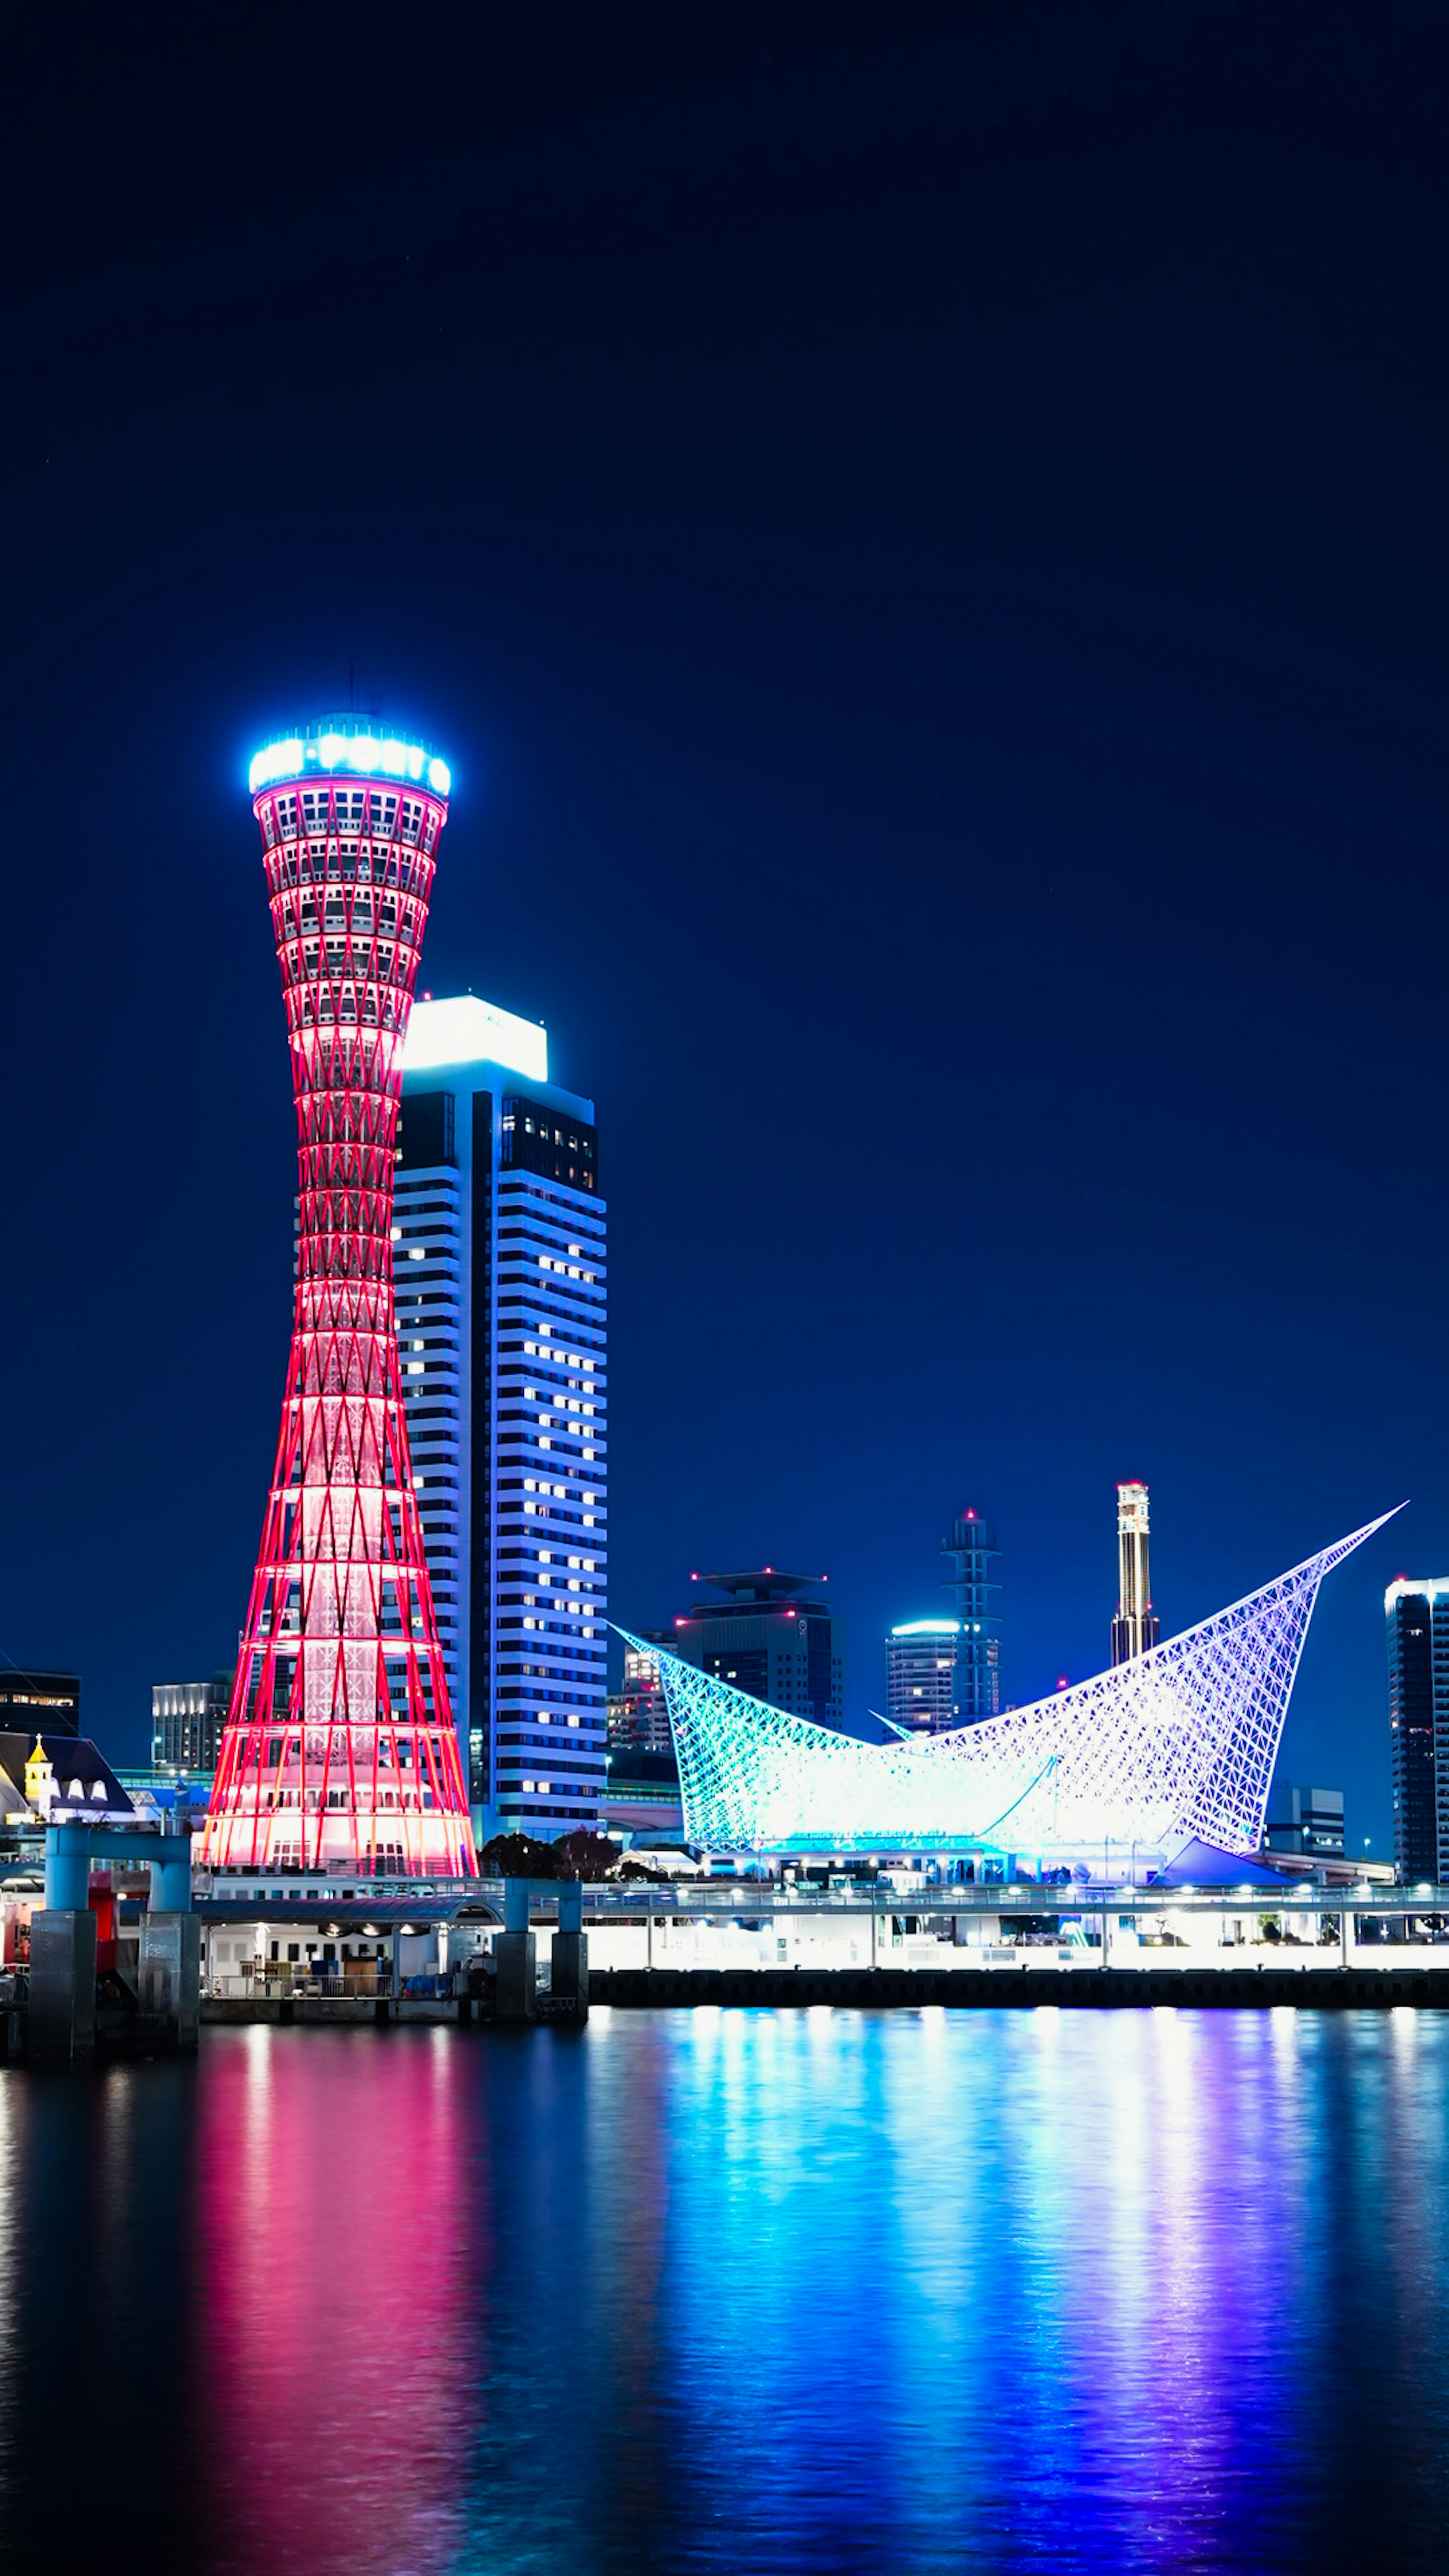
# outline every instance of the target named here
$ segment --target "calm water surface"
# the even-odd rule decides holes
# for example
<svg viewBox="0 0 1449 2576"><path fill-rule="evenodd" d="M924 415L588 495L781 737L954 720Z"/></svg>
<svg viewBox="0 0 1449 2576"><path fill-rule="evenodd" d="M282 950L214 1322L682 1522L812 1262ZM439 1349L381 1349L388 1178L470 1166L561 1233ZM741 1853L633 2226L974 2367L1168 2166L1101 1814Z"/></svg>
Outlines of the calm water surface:
<svg viewBox="0 0 1449 2576"><path fill-rule="evenodd" d="M1161 2569L1332 2567L1370 2549L1401 2570L1449 2563L1449 2016L1191 2012L855 2012L597 2013L586 2033L210 2031L195 2067L155 2065L83 2076L0 2073L0 2556L8 2567L231 2571L407 2571Z"/></svg>

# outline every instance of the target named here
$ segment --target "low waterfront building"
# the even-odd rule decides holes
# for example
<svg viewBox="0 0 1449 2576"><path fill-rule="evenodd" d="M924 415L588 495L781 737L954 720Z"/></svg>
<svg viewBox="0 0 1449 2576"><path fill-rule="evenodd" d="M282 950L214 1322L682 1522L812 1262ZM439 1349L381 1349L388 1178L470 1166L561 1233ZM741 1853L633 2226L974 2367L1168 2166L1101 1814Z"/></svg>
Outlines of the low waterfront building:
<svg viewBox="0 0 1449 2576"><path fill-rule="evenodd" d="M115 1775L141 1818L164 1818L180 1808L188 1809L199 1820L208 1807L214 1774L207 1770L181 1771L165 1766L116 1766Z"/></svg>
<svg viewBox="0 0 1449 2576"><path fill-rule="evenodd" d="M1290 1786L1279 1790L1275 1784L1272 1803L1280 1809L1278 1821L1269 1820L1264 1837L1268 1851L1312 1857L1342 1857L1345 1853L1345 1795L1340 1789Z"/></svg>
<svg viewBox="0 0 1449 2576"><path fill-rule="evenodd" d="M600 1810L600 1828L628 1845L661 1842L677 1844L683 1836L683 1809L678 1769L672 1751L657 1751L622 1742L611 1746L608 1757L608 1778Z"/></svg>

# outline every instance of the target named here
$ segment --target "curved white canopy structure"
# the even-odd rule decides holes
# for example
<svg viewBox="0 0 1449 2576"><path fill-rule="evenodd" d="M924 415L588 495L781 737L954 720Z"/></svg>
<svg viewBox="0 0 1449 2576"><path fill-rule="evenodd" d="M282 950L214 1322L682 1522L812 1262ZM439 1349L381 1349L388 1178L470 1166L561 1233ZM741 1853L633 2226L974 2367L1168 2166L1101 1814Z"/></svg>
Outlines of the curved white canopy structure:
<svg viewBox="0 0 1449 2576"><path fill-rule="evenodd" d="M1259 1849L1276 1753L1307 1627L1323 1576L1394 1516L1386 1513L1219 1614L1135 1659L1032 1705L922 1739L868 1745L780 1711L632 1635L629 1642L657 1658L678 1758L687 1840L703 1846L733 1850L900 1849L977 1845L1038 1853L1100 1852L1105 1844L1174 1851L1192 1837L1242 1857Z"/></svg>

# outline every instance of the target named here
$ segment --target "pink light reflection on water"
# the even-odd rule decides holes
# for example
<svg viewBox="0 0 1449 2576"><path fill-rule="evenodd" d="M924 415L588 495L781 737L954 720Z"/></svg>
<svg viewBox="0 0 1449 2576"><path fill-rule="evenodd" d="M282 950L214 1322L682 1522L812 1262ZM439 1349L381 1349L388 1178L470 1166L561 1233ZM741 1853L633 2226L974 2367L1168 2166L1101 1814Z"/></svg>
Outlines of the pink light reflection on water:
<svg viewBox="0 0 1449 2576"><path fill-rule="evenodd" d="M461 2531L455 2506L479 2399L474 2386L479 2324L467 2301L488 2212L486 2166L467 2172L470 2120L461 2103L471 2056L447 2030L391 2034L386 2083L380 2083L375 2034L253 2030L208 2036L206 2082L201 2089L200 2334L209 2414L203 2438L211 2566L221 2569L430 2576L453 2559Z"/></svg>

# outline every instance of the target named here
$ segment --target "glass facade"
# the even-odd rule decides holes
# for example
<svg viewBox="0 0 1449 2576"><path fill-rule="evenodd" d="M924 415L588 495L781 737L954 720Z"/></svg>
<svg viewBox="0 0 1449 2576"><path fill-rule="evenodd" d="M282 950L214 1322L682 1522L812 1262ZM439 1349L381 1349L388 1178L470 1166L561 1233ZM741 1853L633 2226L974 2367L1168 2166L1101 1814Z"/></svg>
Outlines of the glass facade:
<svg viewBox="0 0 1449 2576"><path fill-rule="evenodd" d="M1415 1582L1402 1578L1389 1586L1385 1598L1390 1696L1390 1723L1395 1865L1401 1881L1443 1883L1449 1875L1449 1577Z"/></svg>
<svg viewBox="0 0 1449 2576"><path fill-rule="evenodd" d="M593 1103L533 1077L522 1089L514 1066L485 1059L440 1067L431 1046L430 1013L457 1012L457 1003L422 1004L415 1011L405 1066L397 1180L397 1297L407 1418L440 1637L469 1772L470 1804L482 1832L526 1830L544 1840L597 1821L605 1781L607 1466L606 1208L598 1193L598 1150ZM424 1063L409 1070L414 1032ZM543 1033L521 1021L534 1050Z"/></svg>

